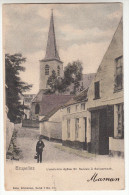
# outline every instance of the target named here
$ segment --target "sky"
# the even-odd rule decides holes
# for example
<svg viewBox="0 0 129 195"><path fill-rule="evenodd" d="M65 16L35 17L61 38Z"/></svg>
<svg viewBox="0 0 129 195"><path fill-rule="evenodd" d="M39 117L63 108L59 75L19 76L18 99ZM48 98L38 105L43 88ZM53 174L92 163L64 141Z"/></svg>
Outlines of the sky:
<svg viewBox="0 0 129 195"><path fill-rule="evenodd" d="M57 46L60 58L64 63L64 67L70 62L76 60L80 60L83 65L83 73L87 74L96 72L109 45L118 25L120 20L122 16L122 3L100 3L98 4L12 4L4 5L3 12L3 21L4 47L5 53L13 54L16 53L22 53L23 56L27 58L26 62L22 65L26 68L25 72L20 74L22 80L29 84L33 84L32 90L28 93L37 93L39 89L39 61L45 57L45 53L48 35L49 26L50 22L51 10L53 8L55 30Z"/></svg>

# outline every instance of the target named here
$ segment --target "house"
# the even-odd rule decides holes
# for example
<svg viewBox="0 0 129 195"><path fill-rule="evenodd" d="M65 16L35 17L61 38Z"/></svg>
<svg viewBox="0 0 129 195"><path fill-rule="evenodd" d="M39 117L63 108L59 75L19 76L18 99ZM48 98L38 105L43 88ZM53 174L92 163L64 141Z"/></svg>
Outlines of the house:
<svg viewBox="0 0 129 195"><path fill-rule="evenodd" d="M88 149L87 148L87 142L86 138L87 130L87 95L88 89L83 91L78 95L77 95L74 97L64 105L63 109L62 128L62 144L65 146L76 148Z"/></svg>
<svg viewBox="0 0 129 195"><path fill-rule="evenodd" d="M113 155L124 155L124 108L123 103L124 105L123 86L123 24L122 18L118 26L109 46L107 50L97 71L97 73L91 84L88 91L87 114L87 135L88 151L92 153L104 155L108 154Z"/></svg>
<svg viewBox="0 0 129 195"><path fill-rule="evenodd" d="M43 92L42 94L42 102L41 102L39 107L40 107L39 123L40 133L43 137L49 140L56 140L61 141L62 139L62 106L74 96L69 95L53 94L45 95Z"/></svg>

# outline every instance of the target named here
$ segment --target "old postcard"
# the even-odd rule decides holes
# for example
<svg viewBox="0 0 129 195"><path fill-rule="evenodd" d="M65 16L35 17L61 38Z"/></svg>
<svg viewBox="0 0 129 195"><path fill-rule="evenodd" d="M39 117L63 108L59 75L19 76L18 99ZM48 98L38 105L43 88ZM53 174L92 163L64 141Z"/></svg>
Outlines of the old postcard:
<svg viewBox="0 0 129 195"><path fill-rule="evenodd" d="M124 102L123 69L123 7L122 3L94 3L60 4L3 4L3 47L5 82L5 171L5 189L12 191L32 190L39 191L110 190L121 190L125 189L124 159Z"/></svg>

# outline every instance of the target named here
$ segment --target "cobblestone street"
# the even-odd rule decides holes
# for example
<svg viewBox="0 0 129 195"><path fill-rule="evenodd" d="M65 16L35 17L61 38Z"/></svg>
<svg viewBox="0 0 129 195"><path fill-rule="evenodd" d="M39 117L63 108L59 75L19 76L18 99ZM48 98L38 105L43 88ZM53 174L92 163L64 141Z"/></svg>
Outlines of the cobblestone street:
<svg viewBox="0 0 129 195"><path fill-rule="evenodd" d="M56 162L81 161L86 161L86 159L88 160L90 158L87 158L84 155L82 157L77 154L81 152L80 151L71 149L66 147L63 147L61 143L50 142L44 139L43 142L44 140L45 147L43 153L43 161L46 162ZM36 153L35 148L36 150L36 144L38 140L39 132L39 130L37 129L24 128L20 128L18 131L17 136L17 144L21 151L22 151L21 155L20 162L35 163L36 163L36 159L35 161L34 156ZM66 150L64 150L64 148L66 148ZM85 152L86 154L86 151L82 151ZM63 149L62 151L62 147Z"/></svg>

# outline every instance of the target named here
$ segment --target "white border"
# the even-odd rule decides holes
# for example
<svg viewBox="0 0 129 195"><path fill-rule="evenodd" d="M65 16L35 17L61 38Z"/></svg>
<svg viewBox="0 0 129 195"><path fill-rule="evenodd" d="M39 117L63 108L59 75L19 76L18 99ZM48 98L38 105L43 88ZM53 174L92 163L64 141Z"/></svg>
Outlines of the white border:
<svg viewBox="0 0 129 195"><path fill-rule="evenodd" d="M93 194L99 195L103 194L108 195L106 194L117 195L129 195L129 109L128 111L129 105L129 0L116 0L118 1L112 0L83 0L52 0L22 0L1 0L0 3L0 31L1 29L0 38L0 43L2 43L2 4L5 3L71 3L93 3L102 2L100 3L109 2L123 2L123 14L124 34L124 79L125 107L125 157L125 190L119 191L83 191L63 192L57 192L59 191L53 192L48 192L40 191L42 192L32 191L22 191L18 192L14 191L10 191L8 192L4 190L4 140L3 119L3 80L2 53L2 44L0 44L0 109L1 107L0 116L0 194L3 195L7 194L14 195L18 193L21 194L32 194L30 195L37 194L44 194L42 193L49 194L51 193L56 194L66 194L64 193L71 194L80 194L95 195Z"/></svg>

